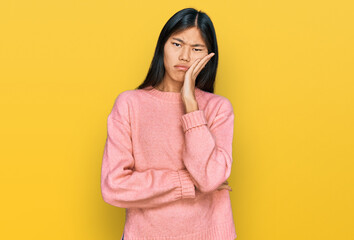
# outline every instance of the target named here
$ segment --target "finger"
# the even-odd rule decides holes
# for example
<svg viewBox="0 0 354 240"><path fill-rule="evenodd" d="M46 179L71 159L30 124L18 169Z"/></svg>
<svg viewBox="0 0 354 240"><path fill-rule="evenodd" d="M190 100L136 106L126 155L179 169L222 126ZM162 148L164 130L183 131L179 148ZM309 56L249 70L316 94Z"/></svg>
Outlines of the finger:
<svg viewBox="0 0 354 240"><path fill-rule="evenodd" d="M223 184L218 187L220 188L227 188L231 186L224 184Z"/></svg>
<svg viewBox="0 0 354 240"><path fill-rule="evenodd" d="M196 67L196 69L200 69L201 67L206 65L206 63L216 54L212 52L212 53L209 54L203 57Z"/></svg>
<svg viewBox="0 0 354 240"><path fill-rule="evenodd" d="M189 68L186 73L186 74L189 73L193 73L194 69L196 66L201 60L202 59L196 59L194 62Z"/></svg>
<svg viewBox="0 0 354 240"><path fill-rule="evenodd" d="M199 63L197 67L198 68L201 66L205 65L215 54L216 53L211 52L213 53L210 53L202 58L202 59Z"/></svg>
<svg viewBox="0 0 354 240"><path fill-rule="evenodd" d="M216 53L211 53L207 55L197 64L198 65L194 68L193 75L196 77L205 66L208 62L215 54Z"/></svg>
<svg viewBox="0 0 354 240"><path fill-rule="evenodd" d="M228 186L223 186L221 187L220 187L216 190L221 190L226 189L230 191L232 191L232 188Z"/></svg>
<svg viewBox="0 0 354 240"><path fill-rule="evenodd" d="M198 64L200 64L200 62L204 60L205 62L205 59L211 54L207 55L204 57L200 59L199 58L196 60L195 61L188 70L190 70L193 76L197 76L195 74Z"/></svg>
<svg viewBox="0 0 354 240"><path fill-rule="evenodd" d="M232 188L228 185L221 185L221 189L229 189L227 190L232 191Z"/></svg>
<svg viewBox="0 0 354 240"><path fill-rule="evenodd" d="M190 72L193 76L194 77L198 75L200 73L196 74L194 73L199 70L200 66L204 66L199 64L204 64L200 62L204 62L210 59L207 58L211 58L214 54L215 56L215 53L211 53L207 55L201 59L199 59L199 58L195 60L195 61L190 67L187 72L189 74Z"/></svg>

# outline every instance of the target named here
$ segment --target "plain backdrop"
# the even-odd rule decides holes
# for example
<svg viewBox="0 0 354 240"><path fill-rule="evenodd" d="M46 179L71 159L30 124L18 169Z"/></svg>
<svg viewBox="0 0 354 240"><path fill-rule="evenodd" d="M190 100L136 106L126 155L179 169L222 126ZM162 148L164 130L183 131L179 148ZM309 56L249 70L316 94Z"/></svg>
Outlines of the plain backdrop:
<svg viewBox="0 0 354 240"><path fill-rule="evenodd" d="M0 136L1 239L61 239L107 240L120 239L124 229L125 209L114 207L104 202L101 195L100 182L101 165L107 133L107 118L116 97L123 91L135 88L143 81L150 65L160 31L168 19L176 12L186 7L192 7L205 12L211 17L215 27L220 51L215 93L227 97L233 104L235 116L232 174L229 180L231 198L238 240L354 240L354 150L354 72L354 28L353 1L310 0L286 1L281 0L219 1L203 0L189 1L52 0L9 0L0 2Z"/></svg>

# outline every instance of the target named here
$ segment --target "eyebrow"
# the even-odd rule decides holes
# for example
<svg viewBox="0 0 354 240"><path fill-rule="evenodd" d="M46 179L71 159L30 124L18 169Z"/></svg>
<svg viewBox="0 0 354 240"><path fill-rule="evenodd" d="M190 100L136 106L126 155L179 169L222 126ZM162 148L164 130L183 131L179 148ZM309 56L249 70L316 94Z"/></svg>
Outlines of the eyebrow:
<svg viewBox="0 0 354 240"><path fill-rule="evenodd" d="M205 45L201 44L193 44L190 46L195 47L201 46L199 47L205 47ZM182 39L176 38L172 38L182 43L185 43Z"/></svg>

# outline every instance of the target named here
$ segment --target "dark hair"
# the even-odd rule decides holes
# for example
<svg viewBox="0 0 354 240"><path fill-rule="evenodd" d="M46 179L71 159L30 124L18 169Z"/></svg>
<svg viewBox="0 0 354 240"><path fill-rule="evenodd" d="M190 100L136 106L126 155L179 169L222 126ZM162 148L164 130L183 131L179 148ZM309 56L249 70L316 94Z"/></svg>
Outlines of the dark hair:
<svg viewBox="0 0 354 240"><path fill-rule="evenodd" d="M196 79L196 87L208 92L214 93L214 84L217 70L218 60L218 49L215 31L212 21L206 13L197 10L193 8L185 8L174 14L167 22L162 29L158 39L153 59L152 61L146 77L144 81L137 89L141 89L150 86L154 87L162 81L165 73L164 60L164 46L166 42L171 35L182 31L192 27L197 27L200 31L203 39L207 45L208 53L214 52L215 54L207 63L203 69L201 70Z"/></svg>

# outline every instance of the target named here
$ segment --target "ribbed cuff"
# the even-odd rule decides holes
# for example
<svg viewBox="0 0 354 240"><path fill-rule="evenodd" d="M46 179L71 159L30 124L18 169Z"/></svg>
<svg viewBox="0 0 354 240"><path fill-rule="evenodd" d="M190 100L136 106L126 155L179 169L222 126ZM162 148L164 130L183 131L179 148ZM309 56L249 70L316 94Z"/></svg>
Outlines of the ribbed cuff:
<svg viewBox="0 0 354 240"><path fill-rule="evenodd" d="M182 193L182 198L195 198L195 187L193 181L192 183L191 177L189 173L186 169L180 169L182 170L178 170L178 174L181 185Z"/></svg>
<svg viewBox="0 0 354 240"><path fill-rule="evenodd" d="M207 124L207 121L205 115L204 110L199 109L185 114L183 115L182 116L180 120L181 120L183 131L185 132L191 128L205 124Z"/></svg>

